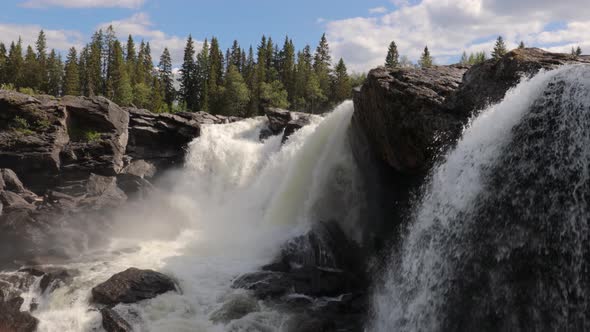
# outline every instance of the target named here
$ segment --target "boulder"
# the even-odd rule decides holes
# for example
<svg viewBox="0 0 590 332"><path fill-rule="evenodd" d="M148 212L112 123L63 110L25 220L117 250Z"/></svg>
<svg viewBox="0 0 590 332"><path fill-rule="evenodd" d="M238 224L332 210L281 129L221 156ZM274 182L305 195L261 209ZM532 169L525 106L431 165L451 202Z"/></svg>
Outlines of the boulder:
<svg viewBox="0 0 590 332"><path fill-rule="evenodd" d="M267 127L260 132L260 140L264 140L271 136L283 134L282 141L283 143L295 132L304 126L308 125L310 123L310 119L312 115L299 112L293 112L277 108L268 107L264 109L268 122Z"/></svg>
<svg viewBox="0 0 590 332"><path fill-rule="evenodd" d="M122 174L127 174L136 176L142 178L150 178L154 177L157 169L152 163L147 162L143 160L133 160L123 169Z"/></svg>
<svg viewBox="0 0 590 332"><path fill-rule="evenodd" d="M0 191L0 201L3 205L3 210L7 212L11 210L23 210L21 209L33 210L34 206L28 202L23 198L17 194L10 191Z"/></svg>
<svg viewBox="0 0 590 332"><path fill-rule="evenodd" d="M142 300L154 298L156 296L176 289L174 281L165 275L151 270L142 270L134 268L130 268L120 273L116 274L103 283L97 286L92 289L92 298L95 303L103 304L109 306L113 306L122 303L135 303Z"/></svg>
<svg viewBox="0 0 590 332"><path fill-rule="evenodd" d="M364 133L377 156L397 171L410 174L423 173L428 169L437 151L437 146L447 141L446 137L454 135L461 130L463 122L456 118L445 106L446 100L459 88L463 75L468 68L457 66L436 66L422 69L410 68L389 69L383 68L374 69L369 73L366 83L354 93L355 112L353 116L353 123Z"/></svg>
<svg viewBox="0 0 590 332"><path fill-rule="evenodd" d="M100 310L102 318L102 325L106 332L132 332L133 330L130 324L126 321L115 311L109 308L104 308Z"/></svg>
<svg viewBox="0 0 590 332"><path fill-rule="evenodd" d="M61 284L69 284L73 281L74 273L76 272L62 268L44 267L29 267L20 269L19 272L25 273L35 277L42 277L39 285L41 292L52 291L56 288Z"/></svg>
<svg viewBox="0 0 590 332"><path fill-rule="evenodd" d="M220 308L211 314L210 320L217 324L222 323L227 323L233 320L239 319L253 312L258 312L261 308L257 299L245 294L237 294L230 296Z"/></svg>

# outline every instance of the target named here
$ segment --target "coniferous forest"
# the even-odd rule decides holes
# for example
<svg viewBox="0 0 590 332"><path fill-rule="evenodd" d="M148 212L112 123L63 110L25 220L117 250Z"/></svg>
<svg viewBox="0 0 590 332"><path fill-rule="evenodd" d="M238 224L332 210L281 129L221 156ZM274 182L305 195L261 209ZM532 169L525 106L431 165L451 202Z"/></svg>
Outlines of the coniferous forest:
<svg viewBox="0 0 590 332"><path fill-rule="evenodd" d="M174 62L168 49L164 49L159 59L152 59L150 43L142 41L137 44L131 35L123 42L118 39L113 27L109 26L105 31L101 30L94 33L89 43L79 50L72 46L64 60L56 50L48 50L44 32L40 31L35 45L24 46L21 38L7 46L0 42L0 85L5 89L12 89L31 94L105 96L120 105L149 109L154 112L203 111L217 114L247 117L259 115L263 105L313 113L320 113L350 97L351 87L362 82L364 75L350 76L342 59L333 64L326 36L322 36L316 49L306 46L301 50L297 51L292 40L286 36L281 46L271 38L263 35L257 47L242 48L237 40L224 53L217 38L206 39L199 51L191 35L187 40L183 58L178 73L174 73Z"/></svg>

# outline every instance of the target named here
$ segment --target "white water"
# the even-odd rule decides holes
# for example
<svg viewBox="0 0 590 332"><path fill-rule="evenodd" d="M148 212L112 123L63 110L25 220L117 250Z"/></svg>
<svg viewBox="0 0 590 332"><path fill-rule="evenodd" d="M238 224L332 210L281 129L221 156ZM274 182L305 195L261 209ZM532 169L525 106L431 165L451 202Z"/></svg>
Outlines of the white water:
<svg viewBox="0 0 590 332"><path fill-rule="evenodd" d="M100 314L89 304L91 288L113 275L130 267L154 269L170 275L178 281L183 294L170 293L133 305L119 305L115 309L139 331L279 331L287 316L263 306L260 311L226 325L210 322L210 315L233 297L245 291L230 288L233 277L256 269L272 259L284 241L307 230L310 222L333 219L340 221L350 230L355 219L355 192L358 185L346 134L353 111L352 102L347 101L324 118L314 117L311 124L298 131L281 148L281 136L273 137L260 144L259 132L266 125L263 118L249 119L231 124L203 126L201 136L190 144L185 169L172 176L178 181L172 192L161 193L142 206L121 213L122 226L118 229L109 248L65 267L80 271L72 285L42 296L31 293L40 307L32 314L40 320L39 332L102 331ZM169 233L170 229L179 230L178 235L171 239L158 234Z"/></svg>
<svg viewBox="0 0 590 332"><path fill-rule="evenodd" d="M489 107L473 120L464 133L462 138L441 164L433 171L430 182L416 211L404 241L402 252L394 254L382 285L376 289L374 297L374 321L370 323L370 330L382 332L397 331L437 331L445 329L439 313L446 306L445 298L455 291L451 285L453 278L462 278L454 275L448 260L461 261L464 256L462 250L463 232L467 224L479 222L469 218L469 211L474 208L474 200L481 194L484 187L486 170L493 167L512 138L512 128L516 126L533 104L543 93L553 78L560 75L565 83L573 110L587 111L590 82L587 67L564 67L559 69L541 73L530 79L526 79L508 93L501 103ZM539 213L540 211L520 211L520 213ZM519 330L519 326L513 326L514 330ZM557 164L563 160L554 160ZM567 132L568 128L560 128Z"/></svg>

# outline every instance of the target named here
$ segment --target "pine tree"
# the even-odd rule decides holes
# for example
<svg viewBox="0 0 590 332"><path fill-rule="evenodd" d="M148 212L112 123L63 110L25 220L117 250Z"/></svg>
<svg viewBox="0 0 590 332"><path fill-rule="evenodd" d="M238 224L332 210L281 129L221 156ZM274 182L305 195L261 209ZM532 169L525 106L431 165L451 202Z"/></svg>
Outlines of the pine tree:
<svg viewBox="0 0 590 332"><path fill-rule="evenodd" d="M283 47L279 54L279 77L286 89L289 97L289 101L292 105L294 103L295 93L295 47L292 40L287 36L284 43Z"/></svg>
<svg viewBox="0 0 590 332"><path fill-rule="evenodd" d="M89 96L88 74L88 70L87 61L89 58L89 53L88 46L85 46L80 53L78 64L79 77L80 85L80 94L84 96Z"/></svg>
<svg viewBox="0 0 590 332"><path fill-rule="evenodd" d="M144 83L147 85L151 85L153 81L152 79L153 77L153 72L154 66L152 57L151 52L151 47L149 42L148 41L145 45L142 72L143 70Z"/></svg>
<svg viewBox="0 0 590 332"><path fill-rule="evenodd" d="M520 49L524 49L525 47L524 41L521 41L518 48Z"/></svg>
<svg viewBox="0 0 590 332"><path fill-rule="evenodd" d="M165 48L160 58L160 61L158 66L160 83L163 91L164 100L170 109L171 108L175 98L174 78L172 71L172 61L170 53L168 49L169 48Z"/></svg>
<svg viewBox="0 0 590 332"><path fill-rule="evenodd" d="M9 49L9 53L7 61L6 69L7 82L13 84L17 88L23 87L22 81L24 62L22 48L22 40L19 36L17 43L12 42Z"/></svg>
<svg viewBox="0 0 590 332"><path fill-rule="evenodd" d="M497 60L503 57L507 52L506 46L505 44L502 36L499 36L496 41L494 49L492 53L492 59Z"/></svg>
<svg viewBox="0 0 590 332"><path fill-rule="evenodd" d="M196 79L198 90L198 102L200 111L209 112L209 95L208 84L210 68L209 53L210 52L208 40L206 38L200 52L197 56L197 64Z"/></svg>
<svg viewBox="0 0 590 332"><path fill-rule="evenodd" d="M335 68L335 74L333 92L333 99L337 104L351 97L352 87L350 78L348 74L346 66L342 58L341 58Z"/></svg>
<svg viewBox="0 0 590 332"><path fill-rule="evenodd" d="M136 83L135 75L136 71L137 61L137 57L135 45L132 35L130 33L126 46L126 56L125 61L129 79L132 84Z"/></svg>
<svg viewBox="0 0 590 332"><path fill-rule="evenodd" d="M109 84L109 74L111 70L109 66L112 62L113 50L114 44L117 39L113 26L109 25L106 30L104 34L104 41L102 51L102 77L103 81L102 90L102 95L107 95L107 84Z"/></svg>
<svg viewBox="0 0 590 332"><path fill-rule="evenodd" d="M48 79L47 56L47 51L46 38L45 34L42 29L39 33L36 43L37 61L37 76L38 76L37 80L38 84L37 89L43 92L48 92Z"/></svg>
<svg viewBox="0 0 590 332"><path fill-rule="evenodd" d="M164 112L163 111L168 108L166 105L162 88L160 84L161 83L158 77L154 76L153 79L151 92L152 92L150 99L151 111L158 113Z"/></svg>
<svg viewBox="0 0 590 332"><path fill-rule="evenodd" d="M109 97L116 103L122 106L127 106L131 104L133 100L133 92L131 83L129 79L125 64L122 45L118 40L114 40L110 57L109 69L109 86L111 87L111 91Z"/></svg>
<svg viewBox="0 0 590 332"><path fill-rule="evenodd" d="M80 87L80 76L78 64L77 52L74 46L69 51L68 55L66 59L65 68L65 72L63 86L63 95L72 95L77 96L81 94Z"/></svg>
<svg viewBox="0 0 590 332"><path fill-rule="evenodd" d="M132 75L135 81L133 83L134 87L137 84L141 83L145 83L146 79L145 74L144 67L146 55L146 45L144 41L142 40L140 44L139 50L137 58L137 61L135 65L135 73Z"/></svg>
<svg viewBox="0 0 590 332"><path fill-rule="evenodd" d="M38 91L39 87L39 81L40 77L38 73L39 73L37 57L32 47L28 45L26 52L24 60L23 74L21 84L20 82L19 87L30 88L34 90L34 91Z"/></svg>
<svg viewBox="0 0 590 332"><path fill-rule="evenodd" d="M295 86L294 109L300 111L309 111L310 109L308 103L310 100L308 85L310 78L313 73L311 49L309 45L306 45L302 51L298 52L297 59L297 63L295 73Z"/></svg>
<svg viewBox="0 0 590 332"><path fill-rule="evenodd" d="M225 81L223 101L224 105L222 114L226 115L235 116L246 116L246 107L250 98L250 93L242 75L239 72L237 67L232 62L229 67Z"/></svg>
<svg viewBox="0 0 590 332"><path fill-rule="evenodd" d="M195 61L195 53L194 42L191 35L189 35L184 52L184 60L180 70L181 75L180 80L180 90L181 100L188 110L195 111L197 110L198 102L198 92L196 88L197 80L197 67Z"/></svg>
<svg viewBox="0 0 590 332"><path fill-rule="evenodd" d="M421 68L428 68L432 67L433 63L433 59L431 55L427 46L426 46L422 54L420 59L419 64Z"/></svg>
<svg viewBox="0 0 590 332"><path fill-rule="evenodd" d="M385 66L388 68L395 68L399 67L399 55L395 41L392 41L389 46L389 47L385 62Z"/></svg>
<svg viewBox="0 0 590 332"><path fill-rule="evenodd" d="M219 43L216 37L212 37L211 41L209 59L209 70L207 88L208 86L208 91L209 111L213 114L218 114L221 110L222 106L223 88L223 55L219 47Z"/></svg>
<svg viewBox="0 0 590 332"><path fill-rule="evenodd" d="M577 46L575 53L576 56L581 56L582 54L582 50L580 46Z"/></svg>
<svg viewBox="0 0 590 332"><path fill-rule="evenodd" d="M5 46L1 41L0 43L0 86L5 83L6 83L6 73L5 75L7 59L8 58L7 51Z"/></svg>
<svg viewBox="0 0 590 332"><path fill-rule="evenodd" d="M485 62L487 59L487 55L485 51L480 51L482 52L477 52L475 56L475 64L477 64Z"/></svg>
<svg viewBox="0 0 590 332"><path fill-rule="evenodd" d="M89 48L88 55L86 62L86 70L87 88L88 90L87 95L94 96L102 94L103 81L102 70L102 62L103 38L102 30L100 30L93 35Z"/></svg>
<svg viewBox="0 0 590 332"><path fill-rule="evenodd" d="M313 65L315 73L319 82L322 93L324 96L328 96L330 94L331 82L331 58L330 51L325 33L324 33L321 38L320 42L316 50L314 57L314 61ZM316 105L320 107L317 110L319 110L324 108L329 105ZM311 110L315 112L316 110Z"/></svg>
<svg viewBox="0 0 590 332"><path fill-rule="evenodd" d="M227 60L227 64L228 72L231 65L234 65L239 72L243 71L242 70L242 51L237 40L234 40L230 51L229 52L229 56Z"/></svg>
<svg viewBox="0 0 590 332"><path fill-rule="evenodd" d="M60 54L59 56L53 48L50 53L49 57L47 61L48 79L48 87L47 93L54 96L60 96L62 91L63 70L63 63Z"/></svg>

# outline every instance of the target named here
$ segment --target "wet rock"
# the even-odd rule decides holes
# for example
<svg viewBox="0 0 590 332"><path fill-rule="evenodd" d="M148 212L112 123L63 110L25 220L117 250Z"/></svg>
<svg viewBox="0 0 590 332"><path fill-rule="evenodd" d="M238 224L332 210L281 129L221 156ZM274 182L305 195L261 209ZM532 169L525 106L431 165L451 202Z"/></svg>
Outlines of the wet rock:
<svg viewBox="0 0 590 332"><path fill-rule="evenodd" d="M147 180L142 177L131 174L118 174L117 177L117 184L120 189L128 196L141 197L143 198L148 197L149 194L153 192L154 186Z"/></svg>
<svg viewBox="0 0 590 332"><path fill-rule="evenodd" d="M142 300L154 298L158 295L175 290L175 284L172 279L161 273L149 270L140 270L135 268L131 268L120 273L116 274L106 281L92 289L92 296L94 302L110 306L122 303L135 303Z"/></svg>
<svg viewBox="0 0 590 332"><path fill-rule="evenodd" d="M238 278L234 281L232 286L235 288L241 288L253 291L256 298L265 299L271 297L278 297L287 293L292 287L293 282L292 281L287 274L279 272L265 271L261 271L243 275Z"/></svg>
<svg viewBox="0 0 590 332"><path fill-rule="evenodd" d="M34 209L34 206L28 202L23 198L17 194L9 191L0 191L0 202L3 204L5 211L14 210L28 209L30 210Z"/></svg>
<svg viewBox="0 0 590 332"><path fill-rule="evenodd" d="M60 285L66 285L70 284L73 280L74 272L66 269L61 268L43 267L30 267L28 268L24 268L19 270L19 272L26 273L36 277L42 277L39 286L42 292L45 292L49 289L50 292L56 288Z"/></svg>
<svg viewBox="0 0 590 332"><path fill-rule="evenodd" d="M32 332L36 331L38 324L38 320L29 313L27 312L21 312L20 309L24 301L21 297L14 298L5 302L0 296L0 331L5 332Z"/></svg>
<svg viewBox="0 0 590 332"><path fill-rule="evenodd" d="M187 146L192 140L200 135L200 126L204 124L217 124L236 121L239 118L212 115L204 112L200 112L190 113L184 112L172 114L159 114L153 113L147 110L132 108L126 108L131 117L130 123L129 134L128 155L135 159L139 159L147 161L151 163L161 170L171 167L175 165L179 165L184 161L185 150Z"/></svg>
<svg viewBox="0 0 590 332"><path fill-rule="evenodd" d="M233 320L239 319L253 312L260 311L260 306L257 300L245 294L237 294L231 296L222 306L222 307L211 314L210 318L215 324L222 323L227 323Z"/></svg>
<svg viewBox="0 0 590 332"><path fill-rule="evenodd" d="M275 136L283 133L282 141L283 143L295 132L304 126L309 125L311 115L306 113L294 112L277 108L270 107L265 109L265 113L268 120L268 124L267 128L263 129L260 134L260 140L264 140L271 136Z"/></svg>
<svg viewBox="0 0 590 332"><path fill-rule="evenodd" d="M126 321L115 311L109 308L103 308L100 312L102 316L102 325L106 332L132 332L133 330L130 324Z"/></svg>

